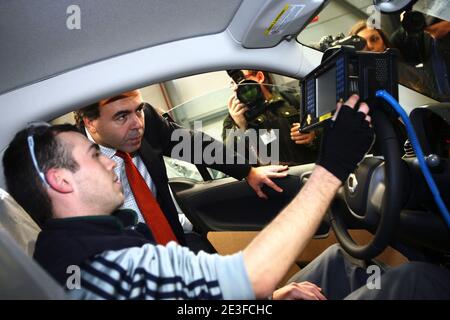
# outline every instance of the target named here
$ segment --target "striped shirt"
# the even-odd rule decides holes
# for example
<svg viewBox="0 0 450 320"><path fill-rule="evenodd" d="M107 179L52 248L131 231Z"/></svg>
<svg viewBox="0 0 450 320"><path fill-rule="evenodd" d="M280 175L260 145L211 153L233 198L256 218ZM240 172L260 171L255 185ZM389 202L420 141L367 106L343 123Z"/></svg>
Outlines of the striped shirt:
<svg viewBox="0 0 450 320"><path fill-rule="evenodd" d="M240 299L255 299L254 293L246 271L242 253L227 256L213 255L201 252L196 255L188 249L180 246L173 241L165 246L148 244L138 247L129 248L116 251L106 251L85 262L81 267L81 288L68 291L70 297L78 299Z"/></svg>

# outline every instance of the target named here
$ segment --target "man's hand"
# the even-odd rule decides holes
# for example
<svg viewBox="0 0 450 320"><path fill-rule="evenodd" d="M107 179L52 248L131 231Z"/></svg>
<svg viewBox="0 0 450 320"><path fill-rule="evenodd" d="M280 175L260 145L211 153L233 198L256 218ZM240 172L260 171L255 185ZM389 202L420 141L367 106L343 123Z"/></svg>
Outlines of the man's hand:
<svg viewBox="0 0 450 320"><path fill-rule="evenodd" d="M358 112L354 107L360 98L356 95L352 95L344 104L340 103L337 104L337 110L331 121L325 126L319 157L317 164L326 169L342 182L346 180L350 173L354 171L359 163L370 149L374 140L374 132L370 123L372 118L368 115L369 109L368 104L361 102Z"/></svg>
<svg viewBox="0 0 450 320"><path fill-rule="evenodd" d="M302 282L298 283L294 282L279 289L274 291L273 296L273 300L327 300L325 296L321 292L321 288L314 284L309 282Z"/></svg>
<svg viewBox="0 0 450 320"><path fill-rule="evenodd" d="M232 95L228 100L227 104L229 113L231 117L239 128L240 129L244 131L247 129L247 121L245 117L245 113L248 109L245 104L241 103L239 99L234 95Z"/></svg>
<svg viewBox="0 0 450 320"><path fill-rule="evenodd" d="M291 128L290 132L291 140L292 140L297 144L301 145L302 144L308 144L312 142L316 136L314 131L312 131L308 133L303 133L299 132L300 123L294 123Z"/></svg>
<svg viewBox="0 0 450 320"><path fill-rule="evenodd" d="M281 178L287 176L287 172L288 166L282 165L269 165L271 166L252 167L246 179L248 184L253 188L259 197L264 199L268 199L268 197L261 189L264 184L268 186L274 190L278 192L284 191L276 184L270 178Z"/></svg>

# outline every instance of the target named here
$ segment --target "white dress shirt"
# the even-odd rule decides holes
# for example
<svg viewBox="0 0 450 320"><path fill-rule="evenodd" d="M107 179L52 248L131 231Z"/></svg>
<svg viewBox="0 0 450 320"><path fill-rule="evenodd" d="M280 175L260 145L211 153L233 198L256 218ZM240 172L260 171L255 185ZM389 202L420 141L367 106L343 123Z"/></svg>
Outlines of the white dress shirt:
<svg viewBox="0 0 450 320"><path fill-rule="evenodd" d="M99 145L102 154L115 161L117 165L114 169L115 173L118 177L122 185L125 200L120 209L132 209L137 213L138 221L145 223L143 216L137 204L127 179L124 160L120 157L115 155L117 150L115 149ZM156 187L143 161L138 154L131 159L145 181L156 199L157 197L157 192ZM184 231L192 231L193 227L192 223L187 218L180 208L173 195L170 185L169 190L179 216L179 219ZM86 132L87 136L90 141L95 142L87 129Z"/></svg>

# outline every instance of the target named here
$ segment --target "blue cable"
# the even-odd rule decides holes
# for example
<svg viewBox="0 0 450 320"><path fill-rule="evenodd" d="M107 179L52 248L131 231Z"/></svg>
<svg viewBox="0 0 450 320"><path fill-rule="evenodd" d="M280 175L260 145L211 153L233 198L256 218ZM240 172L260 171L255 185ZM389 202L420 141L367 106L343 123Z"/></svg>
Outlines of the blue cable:
<svg viewBox="0 0 450 320"><path fill-rule="evenodd" d="M401 106L389 93L384 90L379 90L376 92L376 96L385 99L395 110L400 116L404 122L406 127L409 138L418 160L421 169L427 183L434 197L436 203L448 227L450 228L450 215L440 195L439 191L437 187L426 163L425 162L425 157L422 150L415 132L408 116L404 110Z"/></svg>

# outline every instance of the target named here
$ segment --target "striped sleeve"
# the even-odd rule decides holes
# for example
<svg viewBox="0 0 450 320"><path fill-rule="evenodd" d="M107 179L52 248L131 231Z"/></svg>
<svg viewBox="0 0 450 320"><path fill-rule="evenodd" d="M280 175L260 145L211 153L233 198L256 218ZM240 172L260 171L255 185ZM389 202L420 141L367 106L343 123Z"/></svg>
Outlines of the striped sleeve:
<svg viewBox="0 0 450 320"><path fill-rule="evenodd" d="M69 293L73 298L92 299L254 299L254 294L244 266L242 253L227 256L213 255L201 252L196 255L188 249L172 242L165 246L147 244L141 247L136 247L115 251L106 251L85 262L81 267L81 290L73 290Z"/></svg>

